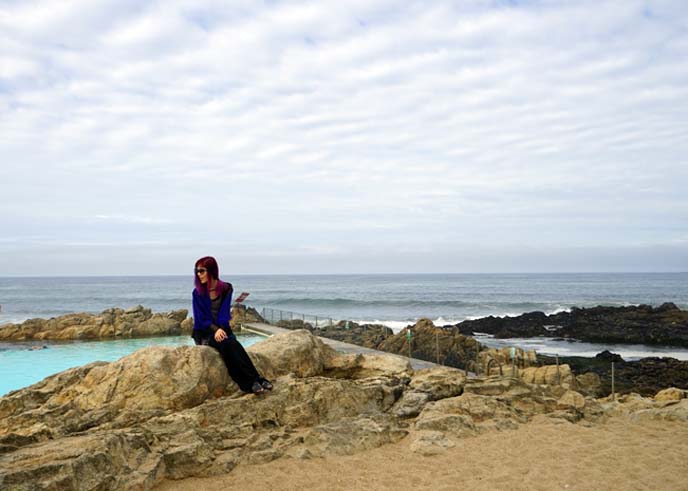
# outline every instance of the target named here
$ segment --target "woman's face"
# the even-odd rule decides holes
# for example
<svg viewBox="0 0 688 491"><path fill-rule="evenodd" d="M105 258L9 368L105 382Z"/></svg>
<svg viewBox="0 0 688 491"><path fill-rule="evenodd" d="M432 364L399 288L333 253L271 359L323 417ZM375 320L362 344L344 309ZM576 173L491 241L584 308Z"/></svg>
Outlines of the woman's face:
<svg viewBox="0 0 688 491"><path fill-rule="evenodd" d="M208 279L208 274L207 269L203 266L199 266L195 268L195 273L196 273L198 277L200 282L203 284L207 283Z"/></svg>

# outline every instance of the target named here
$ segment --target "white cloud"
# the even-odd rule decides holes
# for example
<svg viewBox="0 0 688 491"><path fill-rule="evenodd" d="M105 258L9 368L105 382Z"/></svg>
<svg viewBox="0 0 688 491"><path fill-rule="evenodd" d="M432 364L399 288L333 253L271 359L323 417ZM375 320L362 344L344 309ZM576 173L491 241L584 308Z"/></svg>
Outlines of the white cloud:
<svg viewBox="0 0 688 491"><path fill-rule="evenodd" d="M685 236L688 139L688 41L685 2L610 1L569 3L553 1L507 5L484 1L454 3L364 2L199 2L43 2L6 4L0 8L0 224L9 237L51 228L51 237L72 237L75 242L161 240L179 247L196 247L179 241L180 233L221 241L240 234L253 244L265 242L264 252L286 250L303 241L316 251L337 251L344 242L350 251L375 241L394 247L428 248L428 243L487 244L498 241L559 247L625 244L674 244Z"/></svg>

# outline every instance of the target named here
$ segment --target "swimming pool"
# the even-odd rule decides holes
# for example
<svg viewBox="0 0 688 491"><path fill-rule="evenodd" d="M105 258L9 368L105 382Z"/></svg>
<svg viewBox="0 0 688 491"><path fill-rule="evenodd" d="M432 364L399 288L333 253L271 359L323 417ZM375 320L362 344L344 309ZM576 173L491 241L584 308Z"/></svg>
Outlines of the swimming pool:
<svg viewBox="0 0 688 491"><path fill-rule="evenodd" d="M50 342L0 343L0 396L35 383L48 376L64 370L97 361L114 361L139 349L151 346L193 346L193 340L188 336L162 337L96 341ZM252 334L237 334L237 339L246 347L266 338L263 336Z"/></svg>

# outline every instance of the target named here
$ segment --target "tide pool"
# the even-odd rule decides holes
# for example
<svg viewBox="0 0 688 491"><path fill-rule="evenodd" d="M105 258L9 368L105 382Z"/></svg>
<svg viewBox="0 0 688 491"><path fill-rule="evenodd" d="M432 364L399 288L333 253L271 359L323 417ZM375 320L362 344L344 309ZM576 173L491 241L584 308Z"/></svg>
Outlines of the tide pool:
<svg viewBox="0 0 688 491"><path fill-rule="evenodd" d="M151 346L194 346L193 340L188 336L162 337L96 341L50 342L46 341L14 343L0 343L0 396L6 395L8 392L32 385L46 377L67 369L98 361L115 361L140 349ZM255 334L241 334L236 336L243 346L247 347L266 338Z"/></svg>

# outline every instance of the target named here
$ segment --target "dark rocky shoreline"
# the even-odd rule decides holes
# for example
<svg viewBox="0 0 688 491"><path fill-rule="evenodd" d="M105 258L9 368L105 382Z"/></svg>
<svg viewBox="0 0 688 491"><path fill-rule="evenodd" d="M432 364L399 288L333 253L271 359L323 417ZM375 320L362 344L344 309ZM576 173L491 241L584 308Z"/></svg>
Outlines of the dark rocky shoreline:
<svg viewBox="0 0 688 491"><path fill-rule="evenodd" d="M490 334L499 339L521 337L553 337L595 343L617 343L674 346L688 347L688 311L681 310L674 303L665 303L658 307L646 305L615 307L598 306L591 308L572 308L570 312L563 312L547 315L542 312L532 312L513 317L497 317L491 316L474 320L467 320L452 326L458 328L464 335L472 335L476 332Z"/></svg>

